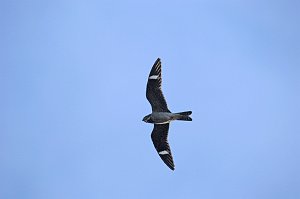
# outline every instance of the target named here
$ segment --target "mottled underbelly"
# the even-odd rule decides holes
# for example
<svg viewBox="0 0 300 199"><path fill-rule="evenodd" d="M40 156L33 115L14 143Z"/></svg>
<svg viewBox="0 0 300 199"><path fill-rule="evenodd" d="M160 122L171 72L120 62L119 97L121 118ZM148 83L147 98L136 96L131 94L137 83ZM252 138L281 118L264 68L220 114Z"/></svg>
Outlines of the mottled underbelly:
<svg viewBox="0 0 300 199"><path fill-rule="evenodd" d="M153 112L151 117L153 121L153 123L158 124L164 124L168 123L173 120L174 120L174 118L172 113L164 112L155 112L154 114Z"/></svg>

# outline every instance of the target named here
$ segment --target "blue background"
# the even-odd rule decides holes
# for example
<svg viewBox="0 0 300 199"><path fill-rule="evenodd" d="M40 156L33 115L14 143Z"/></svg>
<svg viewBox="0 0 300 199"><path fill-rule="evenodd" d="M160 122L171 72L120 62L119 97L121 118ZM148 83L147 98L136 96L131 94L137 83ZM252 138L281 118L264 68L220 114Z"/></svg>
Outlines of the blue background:
<svg viewBox="0 0 300 199"><path fill-rule="evenodd" d="M14 199L145 198L264 199L300 199L300 2L291 0L245 1L234 0L224 1L213 0L191 1L98 1L94 0L80 1L41 1L1 0L0 8L0 199ZM174 172L168 169L158 156L149 137L153 126L142 122L142 118L152 110L144 95L148 73L157 57L162 59L163 69L163 90L170 109L175 112L193 110L193 122L173 122L170 128L169 139L176 167Z"/></svg>

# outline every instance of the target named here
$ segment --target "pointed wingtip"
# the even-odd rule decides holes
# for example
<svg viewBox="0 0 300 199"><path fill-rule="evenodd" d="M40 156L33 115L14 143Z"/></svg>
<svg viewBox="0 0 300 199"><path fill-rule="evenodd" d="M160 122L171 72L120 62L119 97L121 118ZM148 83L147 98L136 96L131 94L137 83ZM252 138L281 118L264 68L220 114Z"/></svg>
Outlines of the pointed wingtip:
<svg viewBox="0 0 300 199"><path fill-rule="evenodd" d="M161 61L160 57L159 59L158 57L157 60L156 59L155 64L162 62Z"/></svg>
<svg viewBox="0 0 300 199"><path fill-rule="evenodd" d="M174 163L172 164L166 164L173 172L175 170L175 166Z"/></svg>

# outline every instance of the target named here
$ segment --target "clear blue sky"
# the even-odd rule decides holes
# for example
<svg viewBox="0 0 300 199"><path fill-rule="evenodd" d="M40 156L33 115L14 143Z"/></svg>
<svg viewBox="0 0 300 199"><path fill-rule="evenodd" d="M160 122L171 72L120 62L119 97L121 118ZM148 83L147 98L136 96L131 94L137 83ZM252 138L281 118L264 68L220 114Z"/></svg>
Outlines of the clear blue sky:
<svg viewBox="0 0 300 199"><path fill-rule="evenodd" d="M93 0L79 1L55 0L41 1L1 0L0 6L0 199L92 199L113 198L148 199L152 198L239 199L300 199L300 1L287 0L263 1L259 0L247 1L232 0L226 1L211 0L197 1L103 1ZM193 110L193 122L175 122L171 124L169 139L176 167L174 172L168 169L159 158L149 137L153 126L142 122L142 118L152 110L144 95L148 72L158 56L163 60L163 88L170 110L177 111Z"/></svg>

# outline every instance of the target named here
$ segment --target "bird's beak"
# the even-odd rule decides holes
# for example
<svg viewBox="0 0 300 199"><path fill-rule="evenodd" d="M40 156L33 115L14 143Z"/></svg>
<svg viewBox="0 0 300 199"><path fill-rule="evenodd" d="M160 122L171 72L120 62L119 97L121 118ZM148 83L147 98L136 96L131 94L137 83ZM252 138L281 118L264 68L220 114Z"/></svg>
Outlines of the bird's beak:
<svg viewBox="0 0 300 199"><path fill-rule="evenodd" d="M145 116L142 121L146 122L147 120L147 118Z"/></svg>

